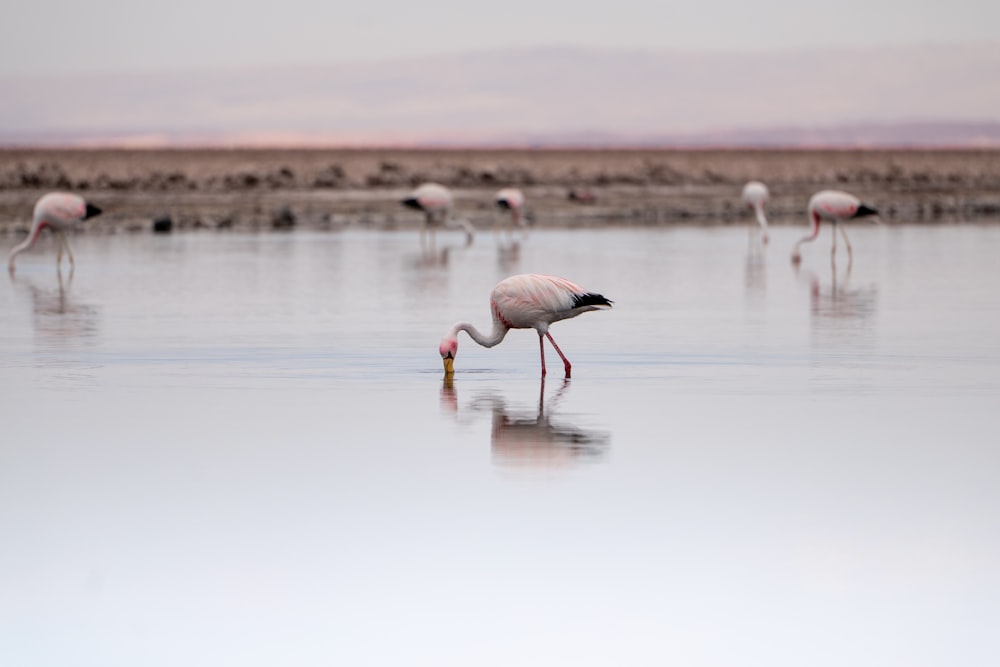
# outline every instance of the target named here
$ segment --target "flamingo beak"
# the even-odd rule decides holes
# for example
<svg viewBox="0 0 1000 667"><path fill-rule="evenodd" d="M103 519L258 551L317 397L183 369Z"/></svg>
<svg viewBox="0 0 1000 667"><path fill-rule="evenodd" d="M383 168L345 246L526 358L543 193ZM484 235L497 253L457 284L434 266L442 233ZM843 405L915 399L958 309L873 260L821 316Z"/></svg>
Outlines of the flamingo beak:
<svg viewBox="0 0 1000 667"><path fill-rule="evenodd" d="M454 371L454 358L450 356L443 358L443 362L445 374L447 376L453 375Z"/></svg>

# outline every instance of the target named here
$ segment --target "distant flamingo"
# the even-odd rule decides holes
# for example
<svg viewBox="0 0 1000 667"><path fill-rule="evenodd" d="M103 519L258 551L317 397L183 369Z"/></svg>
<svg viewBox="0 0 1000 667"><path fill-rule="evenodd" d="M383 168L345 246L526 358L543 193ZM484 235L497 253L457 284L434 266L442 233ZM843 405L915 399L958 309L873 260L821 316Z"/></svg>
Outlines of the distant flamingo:
<svg viewBox="0 0 1000 667"><path fill-rule="evenodd" d="M843 221L868 216L877 216L878 212L875 208L868 206L852 195L843 191L825 190L814 194L808 203L808 212L812 227L812 232L801 238L794 246L791 258L793 263L799 263L801 259L800 247L802 243L814 241L818 236L821 220L825 220L833 223L833 242L831 254L831 261L836 257L837 232L839 228L847 247L849 261L852 261L852 248L844 228L839 225Z"/></svg>
<svg viewBox="0 0 1000 667"><path fill-rule="evenodd" d="M425 183L420 186L410 193L401 203L405 206L424 212L425 216L425 222L421 232L421 242L425 242L425 237L429 230L432 244L434 240L434 234L437 227L462 227L467 234L467 244L472 242L474 231L471 225L465 221L451 221L451 213L453 202L453 197L449 189L436 183Z"/></svg>
<svg viewBox="0 0 1000 667"><path fill-rule="evenodd" d="M764 206L768 200L769 196L769 191L765 184L758 181L750 181L744 187L742 193L742 199L745 205L752 209L755 214L762 233L761 239L763 243L767 244L769 240L768 231L768 223L764 211Z"/></svg>
<svg viewBox="0 0 1000 667"><path fill-rule="evenodd" d="M63 250L68 254L71 270L75 268L74 259L66 237L66 232L74 227L80 222L102 213L100 208L86 202L81 196L65 193L48 193L40 198L35 205L33 215L33 222L27 238L11 250L9 257L9 272L14 273L17 255L35 244L42 230L47 227L55 233L58 245L57 262L57 270L61 267Z"/></svg>
<svg viewBox="0 0 1000 667"><path fill-rule="evenodd" d="M524 214L525 198L521 190L514 188L504 188L497 192L495 198L495 202L498 207L503 210L509 211L511 215L512 228L522 228L526 227L526 221Z"/></svg>
<svg viewBox="0 0 1000 667"><path fill-rule="evenodd" d="M523 274L510 277L498 283L491 293L491 310L493 318L493 332L488 336L481 333L470 323L460 322L452 326L441 341L439 351L442 357L446 376L454 372L453 366L458 347L457 335L459 331L466 331L471 338L481 346L491 348L502 341L510 329L534 329L538 332L541 358L541 376L546 376L543 336L547 337L564 363L565 377L570 377L571 365L548 331L550 323L574 317L588 311L611 308L613 302L599 294L590 292L563 278L534 274Z"/></svg>

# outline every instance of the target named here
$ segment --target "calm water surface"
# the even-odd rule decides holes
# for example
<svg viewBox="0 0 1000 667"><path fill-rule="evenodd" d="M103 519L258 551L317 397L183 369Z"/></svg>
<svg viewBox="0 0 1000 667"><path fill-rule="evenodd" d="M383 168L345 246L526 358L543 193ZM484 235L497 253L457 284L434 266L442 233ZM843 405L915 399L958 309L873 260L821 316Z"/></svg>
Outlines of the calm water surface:
<svg viewBox="0 0 1000 667"><path fill-rule="evenodd" d="M828 233L809 247L797 273L787 258L800 229L775 229L770 248L752 252L745 228L539 232L514 250L481 233L472 246L422 254L416 233L189 234L74 238L77 272L57 278L52 242L21 258L16 280L0 280L0 402L3 414L0 464L0 645L4 664L24 666L379 665L989 665L1000 650L1000 307L1000 227L852 227L855 260L830 269ZM453 383L443 383L437 341L460 318L489 327L488 293L499 279L521 271L561 274L615 300L615 308L555 325L552 332L575 366L571 382L556 372L540 384L535 333L513 331L500 347L485 351L463 336Z"/></svg>

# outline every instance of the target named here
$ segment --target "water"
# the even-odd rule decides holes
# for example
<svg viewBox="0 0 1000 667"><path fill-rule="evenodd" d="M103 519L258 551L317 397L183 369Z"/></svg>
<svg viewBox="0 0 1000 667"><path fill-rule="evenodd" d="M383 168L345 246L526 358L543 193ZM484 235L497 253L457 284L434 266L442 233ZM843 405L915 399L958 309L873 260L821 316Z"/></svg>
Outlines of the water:
<svg viewBox="0 0 1000 667"><path fill-rule="evenodd" d="M0 458L0 649L10 665L638 665L941 665L990 663L1000 648L1000 485L996 484L1000 398L999 227L852 227L855 261L830 270L828 235L806 247L802 269L793 271L787 253L802 230L777 228L766 252L750 252L745 227L535 232L517 251L500 249L487 233L469 247L422 256L416 234L375 232L76 237L77 274L56 278L53 245L21 257L16 280L0 286L3 433ZM516 331L492 351L461 338L454 383L443 383L436 344L449 325L460 318L489 327L488 293L497 280L520 271L564 275L615 300L615 309L556 324L552 333L575 367L567 383L551 350L549 380L539 383L536 335Z"/></svg>

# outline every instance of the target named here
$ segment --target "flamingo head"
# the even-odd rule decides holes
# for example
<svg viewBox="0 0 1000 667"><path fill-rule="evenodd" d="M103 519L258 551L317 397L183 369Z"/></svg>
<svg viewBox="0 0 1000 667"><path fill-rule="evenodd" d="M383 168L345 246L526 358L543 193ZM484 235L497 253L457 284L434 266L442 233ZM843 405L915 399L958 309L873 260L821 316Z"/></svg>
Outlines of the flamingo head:
<svg viewBox="0 0 1000 667"><path fill-rule="evenodd" d="M454 359L457 354L458 344L457 338L451 335L447 335L442 340L439 347L439 352L442 358L446 376L454 374Z"/></svg>

